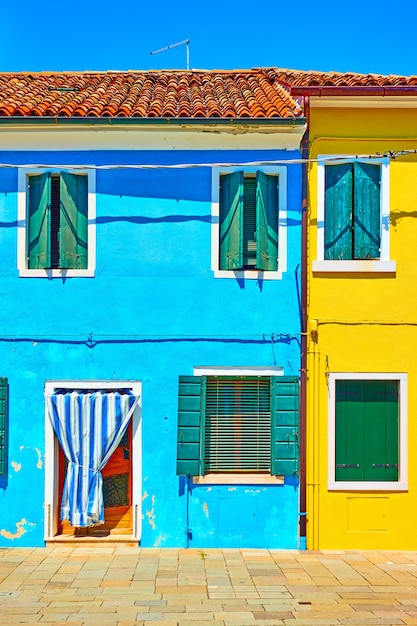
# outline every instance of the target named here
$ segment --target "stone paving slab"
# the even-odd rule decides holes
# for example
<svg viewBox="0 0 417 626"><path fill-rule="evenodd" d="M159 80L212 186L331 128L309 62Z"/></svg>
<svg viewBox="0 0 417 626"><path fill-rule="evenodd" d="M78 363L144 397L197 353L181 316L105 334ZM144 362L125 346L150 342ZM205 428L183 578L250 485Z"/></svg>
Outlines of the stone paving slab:
<svg viewBox="0 0 417 626"><path fill-rule="evenodd" d="M225 550L113 548L78 548L0 549L0 624L56 625L65 623L74 626L193 626L251 626L259 623L265 626L378 625L417 624L417 552L373 551L333 551Z"/></svg>

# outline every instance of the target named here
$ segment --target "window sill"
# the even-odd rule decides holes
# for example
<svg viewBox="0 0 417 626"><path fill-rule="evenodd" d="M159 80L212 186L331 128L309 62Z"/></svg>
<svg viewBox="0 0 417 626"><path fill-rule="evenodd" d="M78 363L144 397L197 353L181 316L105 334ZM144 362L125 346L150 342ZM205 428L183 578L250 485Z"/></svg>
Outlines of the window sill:
<svg viewBox="0 0 417 626"><path fill-rule="evenodd" d="M63 279L73 277L94 277L95 269L84 269L80 270L72 269L19 269L19 277L44 278L61 278Z"/></svg>
<svg viewBox="0 0 417 626"><path fill-rule="evenodd" d="M372 491L397 492L401 491L403 492L408 491L408 483L400 482L377 482L365 481L361 482L353 481L340 481L336 482L332 482L328 484L328 490L331 491Z"/></svg>
<svg viewBox="0 0 417 626"><path fill-rule="evenodd" d="M279 484L284 484L284 476L273 476L266 474L207 474L203 476L193 476L193 484L222 485L250 485Z"/></svg>
<svg viewBox="0 0 417 626"><path fill-rule="evenodd" d="M228 278L250 280L282 280L283 270L273 271L250 270L213 270L215 278Z"/></svg>
<svg viewBox="0 0 417 626"><path fill-rule="evenodd" d="M312 268L313 272L333 273L337 272L342 273L396 273L396 261L368 260L346 260L342 261L328 260L317 260L312 262Z"/></svg>

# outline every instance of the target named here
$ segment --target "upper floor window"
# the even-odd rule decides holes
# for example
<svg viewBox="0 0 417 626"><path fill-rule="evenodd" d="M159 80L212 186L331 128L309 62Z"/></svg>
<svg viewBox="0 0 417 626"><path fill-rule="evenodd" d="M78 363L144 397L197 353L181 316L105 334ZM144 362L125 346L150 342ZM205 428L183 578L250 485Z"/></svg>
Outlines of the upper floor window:
<svg viewBox="0 0 417 626"><path fill-rule="evenodd" d="M286 203L286 168L268 166L261 169L254 167L219 169L213 168L212 202L212 267L217 277L233 277L240 274L246 278L258 278L261 271L264 278L280 278L286 269L287 234Z"/></svg>
<svg viewBox="0 0 417 626"><path fill-rule="evenodd" d="M29 191L27 236L28 252L28 269L51 269L55 268L66 269L87 269L87 256L88 236L87 231L88 221L87 210L88 198L87 177L83 175L76 175L68 173L52 174L48 172L43 174L30 176L28 184Z"/></svg>
<svg viewBox="0 0 417 626"><path fill-rule="evenodd" d="M337 165L328 165L325 169L325 259L340 260L367 259L380 259L381 236L380 201L381 166L368 163L354 162Z"/></svg>
<svg viewBox="0 0 417 626"><path fill-rule="evenodd" d="M313 271L395 271L395 263L389 261L389 236L388 163L367 160L343 161L320 163L318 167L319 175L318 187L319 191L318 204L318 246L317 261L313 261Z"/></svg>
<svg viewBox="0 0 417 626"><path fill-rule="evenodd" d="M269 271L276 271L278 267L278 177L265 174L259 170L254 174L245 175L243 171L220 175L220 240L219 244L220 254L220 269L227 270L255 269Z"/></svg>
<svg viewBox="0 0 417 626"><path fill-rule="evenodd" d="M92 275L94 270L95 240L92 219L95 215L94 178L92 174L53 170L40 173L24 173L24 177L19 186L19 213L24 219L20 220L18 254L20 276L59 276Z"/></svg>

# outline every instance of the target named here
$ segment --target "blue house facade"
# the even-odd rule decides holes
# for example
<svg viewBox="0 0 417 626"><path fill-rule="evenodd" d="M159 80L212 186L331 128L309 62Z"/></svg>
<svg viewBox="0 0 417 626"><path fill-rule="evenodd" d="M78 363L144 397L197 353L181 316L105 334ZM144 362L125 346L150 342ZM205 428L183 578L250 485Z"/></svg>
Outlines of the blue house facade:
<svg viewBox="0 0 417 626"><path fill-rule="evenodd" d="M299 547L299 436L301 193L300 143L305 127L301 109L272 75L256 70L244 73L186 72L17 75L23 85L10 98L14 74L0 77L0 297L1 428L0 449L0 547L40 546L62 540L124 540L147 547ZM181 101L182 85L188 88L188 110ZM168 100L174 84L176 102ZM138 108L145 95L147 110Z"/></svg>

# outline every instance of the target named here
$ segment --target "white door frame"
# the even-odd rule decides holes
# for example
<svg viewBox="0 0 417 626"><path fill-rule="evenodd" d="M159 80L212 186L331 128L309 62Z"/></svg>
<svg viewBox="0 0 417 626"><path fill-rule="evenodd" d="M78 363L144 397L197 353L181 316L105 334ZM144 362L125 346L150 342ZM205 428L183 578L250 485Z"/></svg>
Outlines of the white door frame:
<svg viewBox="0 0 417 626"><path fill-rule="evenodd" d="M140 381L112 380L66 380L62 381L46 381L45 386L45 396L52 394L57 388L74 389L130 389L139 399L138 403L131 418L132 422L132 504L133 538L139 542L141 538L142 524L141 497L142 485L142 385ZM47 410L45 401L45 474L44 537L45 541L52 539L58 533L59 511L58 494L59 488L58 482L59 470L59 444L54 432Z"/></svg>

